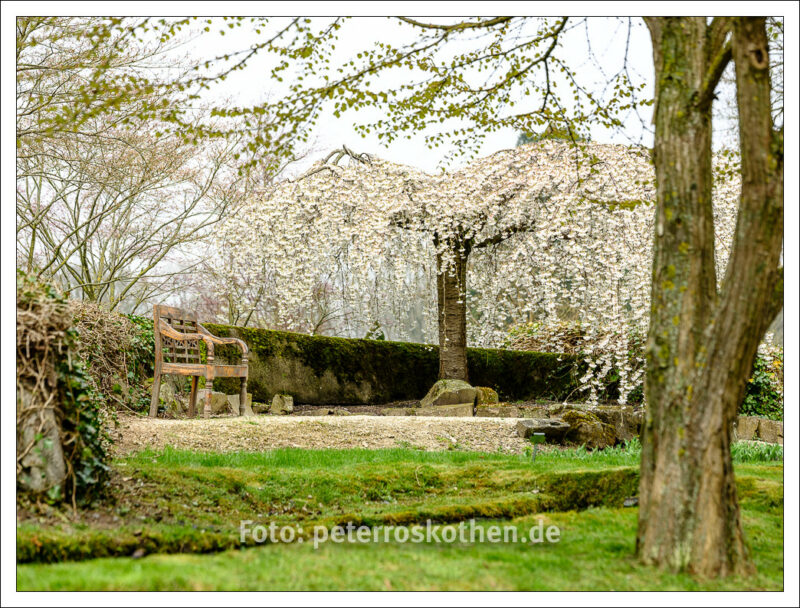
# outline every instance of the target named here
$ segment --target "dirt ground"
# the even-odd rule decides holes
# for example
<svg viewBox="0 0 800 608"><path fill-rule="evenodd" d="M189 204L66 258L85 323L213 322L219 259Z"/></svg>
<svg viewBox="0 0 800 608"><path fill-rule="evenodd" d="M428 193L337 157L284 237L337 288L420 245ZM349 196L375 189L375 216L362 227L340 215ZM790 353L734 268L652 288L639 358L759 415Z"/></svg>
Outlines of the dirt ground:
<svg viewBox="0 0 800 608"><path fill-rule="evenodd" d="M113 432L115 440L112 450L117 457L147 448L160 449L166 447L207 451L259 451L282 447L313 448L369 448L414 447L427 450L453 449L491 452L522 453L528 443L516 434L516 418L491 418L396 416L354 414L341 416L281 416L259 415L252 417L224 417L208 419L185 419L171 420L119 415L119 425Z"/></svg>

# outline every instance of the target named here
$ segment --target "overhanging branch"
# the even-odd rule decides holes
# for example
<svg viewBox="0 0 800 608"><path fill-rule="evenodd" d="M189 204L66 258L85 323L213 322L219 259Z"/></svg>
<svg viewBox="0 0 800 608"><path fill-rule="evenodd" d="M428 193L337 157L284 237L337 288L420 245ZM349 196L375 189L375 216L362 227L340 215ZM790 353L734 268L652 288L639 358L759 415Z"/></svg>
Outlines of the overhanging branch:
<svg viewBox="0 0 800 608"><path fill-rule="evenodd" d="M472 249L484 248L489 246L498 244L510 238L516 234L532 230L535 226L535 222L531 221L516 225L506 230L500 232L492 236L471 244Z"/></svg>
<svg viewBox="0 0 800 608"><path fill-rule="evenodd" d="M449 25L420 22L414 19L406 17L397 17L399 20L414 26L426 29L432 29L443 30L447 32L457 30L489 28L498 25L511 21L514 17L496 17L482 21L474 22L469 22L465 21Z"/></svg>
<svg viewBox="0 0 800 608"><path fill-rule="evenodd" d="M715 90L724 71L732 57L732 47L730 42L727 42L717 54L712 59L701 87L696 95L696 105L701 108L708 107L713 100Z"/></svg>

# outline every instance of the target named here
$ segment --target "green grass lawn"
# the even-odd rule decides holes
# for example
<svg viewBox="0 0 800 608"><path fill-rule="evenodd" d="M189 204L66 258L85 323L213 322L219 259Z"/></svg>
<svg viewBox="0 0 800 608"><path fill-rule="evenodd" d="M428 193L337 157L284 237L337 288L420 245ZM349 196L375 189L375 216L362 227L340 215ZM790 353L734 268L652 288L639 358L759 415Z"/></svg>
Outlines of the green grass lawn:
<svg viewBox="0 0 800 608"><path fill-rule="evenodd" d="M633 557L637 509L623 506L624 499L636 493L638 478L638 450L634 448L591 453L584 450L548 451L532 460L514 455L465 452L426 452L415 450L279 450L263 453L212 454L181 451L145 452L115 463L111 498L74 518L66 513L27 513L18 523L17 584L20 590L257 589L284 590L486 589L533 590L783 589L783 467L775 451L743 445L734 452L745 530L759 574L745 580L697 581L685 574L665 573L638 565ZM369 526L380 534L386 526L423 524L430 518L441 528L474 518L484 527L494 524L514 525L523 533L540 520L560 528L559 543L497 543L403 544L398 542L323 544L315 550L310 541L239 548L239 520L304 527L342 525L348 522ZM136 551L148 554L138 559L127 557Z"/></svg>

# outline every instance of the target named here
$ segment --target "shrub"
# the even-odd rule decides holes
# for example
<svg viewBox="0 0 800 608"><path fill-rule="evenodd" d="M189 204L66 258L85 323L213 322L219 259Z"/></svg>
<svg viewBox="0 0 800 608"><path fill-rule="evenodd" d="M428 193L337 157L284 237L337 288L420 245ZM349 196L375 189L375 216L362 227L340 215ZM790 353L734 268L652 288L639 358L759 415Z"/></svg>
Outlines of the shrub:
<svg viewBox="0 0 800 608"><path fill-rule="evenodd" d="M773 347L761 347L755 361L752 375L747 384L744 399L740 407L740 414L758 416L779 420L783 420L783 349Z"/></svg>
<svg viewBox="0 0 800 608"><path fill-rule="evenodd" d="M85 363L92 387L98 395L110 408L117 409L123 408L138 412L146 411L150 397L144 381L153 374L153 337L152 320L132 315L124 315L110 311L99 303L71 301L70 308L75 320L75 327L78 331L77 354Z"/></svg>
<svg viewBox="0 0 800 608"><path fill-rule="evenodd" d="M579 323L565 321L547 327L540 323L529 322L511 327L504 347L519 350L535 350L541 352L562 352L580 356L606 355L613 352L613 345L621 336L620 332L601 328L591 337L587 336L586 328ZM760 346L755 362L752 375L747 384L744 398L739 410L740 415L753 415L779 420L783 420L783 349L765 343ZM628 364L633 367L644 360L644 337L631 331L626 337ZM621 375L612 367L602 379L607 385L606 394L613 394ZM627 395L627 403L640 403L644 401L642 380L631 388Z"/></svg>

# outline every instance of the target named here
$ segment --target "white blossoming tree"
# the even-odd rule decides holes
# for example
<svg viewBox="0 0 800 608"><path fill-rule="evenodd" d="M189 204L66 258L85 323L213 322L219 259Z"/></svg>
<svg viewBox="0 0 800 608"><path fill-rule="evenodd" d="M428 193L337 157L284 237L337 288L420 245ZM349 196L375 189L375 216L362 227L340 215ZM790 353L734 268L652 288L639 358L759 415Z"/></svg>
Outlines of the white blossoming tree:
<svg viewBox="0 0 800 608"><path fill-rule="evenodd" d="M631 357L632 339L647 332L653 214L653 173L647 150L621 146L545 141L495 153L452 173L433 175L344 149L330 155L296 180L286 180L241 208L224 226L226 253L224 267L232 270L221 286L227 299L234 281L266 285L274 306L271 324L291 328L298 311L312 308L323 284L336 294L332 308L364 328L377 319L404 315L412 304L410 293L422 283L429 288L431 307L426 310L428 327L438 333L441 378L468 379L465 344L499 346L512 322L530 315L555 328L569 308L593 339L605 328L618 329L604 340L587 339L588 374L582 380L594 400L612 368L619 373L621 402L642 379L643 356ZM720 218L720 256L724 259L737 185L726 178L715 192ZM561 344L555 331L550 347L557 352Z"/></svg>

